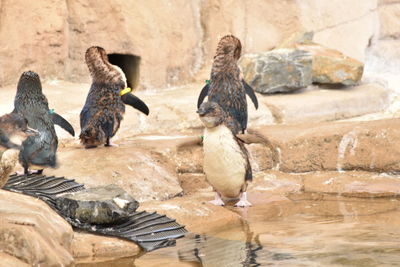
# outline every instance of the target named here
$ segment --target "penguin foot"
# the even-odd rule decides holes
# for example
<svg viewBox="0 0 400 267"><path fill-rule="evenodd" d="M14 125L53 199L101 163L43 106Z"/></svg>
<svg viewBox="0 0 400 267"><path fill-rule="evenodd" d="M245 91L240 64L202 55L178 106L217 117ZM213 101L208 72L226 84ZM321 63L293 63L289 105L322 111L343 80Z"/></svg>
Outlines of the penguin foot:
<svg viewBox="0 0 400 267"><path fill-rule="evenodd" d="M224 206L225 204L221 198L221 195L218 193L216 193L215 198L214 200L208 202L210 203L217 206Z"/></svg>
<svg viewBox="0 0 400 267"><path fill-rule="evenodd" d="M253 205L247 200L247 192L243 192L241 195L240 199L235 205L235 207L249 207Z"/></svg>
<svg viewBox="0 0 400 267"><path fill-rule="evenodd" d="M119 147L119 145L111 142L108 143L104 145L107 147Z"/></svg>
<svg viewBox="0 0 400 267"><path fill-rule="evenodd" d="M29 169L26 171L17 171L16 173L18 176L25 175L39 174L39 175L43 173L43 169L39 170L29 170Z"/></svg>
<svg viewBox="0 0 400 267"><path fill-rule="evenodd" d="M111 138L107 138L105 146L108 147L117 147L120 145L114 144L111 140Z"/></svg>

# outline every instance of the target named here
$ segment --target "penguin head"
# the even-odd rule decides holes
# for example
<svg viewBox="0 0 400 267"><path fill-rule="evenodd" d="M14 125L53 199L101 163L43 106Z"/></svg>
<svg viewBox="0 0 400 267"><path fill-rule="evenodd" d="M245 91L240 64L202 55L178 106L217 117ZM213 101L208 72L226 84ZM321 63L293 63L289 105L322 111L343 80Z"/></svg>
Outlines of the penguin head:
<svg viewBox="0 0 400 267"><path fill-rule="evenodd" d="M205 126L205 127L210 128L216 127L224 122L226 115L222 108L217 103L213 102L203 102L197 112L201 120Z"/></svg>
<svg viewBox="0 0 400 267"><path fill-rule="evenodd" d="M127 84L125 75L121 68L115 65L112 65L109 61L108 56L105 49L101 47L97 46L92 46L87 49L85 55L85 61L87 65L92 78L94 82L101 83L112 83L118 85L119 89L123 89L127 87Z"/></svg>
<svg viewBox="0 0 400 267"><path fill-rule="evenodd" d="M240 58L241 54L242 46L240 40L236 37L232 35L227 35L223 37L222 37L218 44L217 49L216 56L221 54L226 55L230 55L234 57L237 61Z"/></svg>
<svg viewBox="0 0 400 267"><path fill-rule="evenodd" d="M104 48L97 46L92 46L87 49L85 55L85 61L87 65L92 76L93 77L99 69L100 69L104 68L106 63L108 63L108 57L106 52Z"/></svg>
<svg viewBox="0 0 400 267"><path fill-rule="evenodd" d="M38 132L35 130L28 127L27 120L19 114L15 113L10 113L12 114L7 114L1 117L0 118L0 145L7 148L19 148L24 140L30 136L36 135Z"/></svg>
<svg viewBox="0 0 400 267"><path fill-rule="evenodd" d="M42 93L42 88L39 75L36 73L32 71L26 71L28 72L23 72L19 80L17 88L17 94L36 95L41 95Z"/></svg>

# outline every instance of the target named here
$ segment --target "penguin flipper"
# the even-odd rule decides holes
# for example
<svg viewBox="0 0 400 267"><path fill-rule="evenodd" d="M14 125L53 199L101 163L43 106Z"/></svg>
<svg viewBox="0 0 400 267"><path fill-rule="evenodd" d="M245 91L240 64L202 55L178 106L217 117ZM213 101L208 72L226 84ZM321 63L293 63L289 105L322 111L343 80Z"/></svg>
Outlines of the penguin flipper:
<svg viewBox="0 0 400 267"><path fill-rule="evenodd" d="M243 85L245 89L247 95L249 96L253 103L256 109L258 109L258 100L255 94L253 89L250 85L245 82L247 81L242 80Z"/></svg>
<svg viewBox="0 0 400 267"><path fill-rule="evenodd" d="M235 135L235 138L236 140L239 145L241 151L245 157L246 158L245 173L245 181L252 181L253 177L252 174L252 170L249 158L249 154L248 151L245 146L245 142L239 137L242 135L238 134L240 135Z"/></svg>
<svg viewBox="0 0 400 267"><path fill-rule="evenodd" d="M134 95L130 93L128 93L121 96L121 98L124 104L129 105L147 115L149 115L149 109L147 105L140 99Z"/></svg>
<svg viewBox="0 0 400 267"><path fill-rule="evenodd" d="M201 107L200 106L203 102L205 98L208 94L210 85L208 84L206 84L202 89L198 98L197 104L197 108Z"/></svg>
<svg viewBox="0 0 400 267"><path fill-rule="evenodd" d="M58 125L68 132L70 134L73 136L75 136L75 132L74 129L70 123L62 117L56 113L52 113L51 116L51 118L54 124Z"/></svg>

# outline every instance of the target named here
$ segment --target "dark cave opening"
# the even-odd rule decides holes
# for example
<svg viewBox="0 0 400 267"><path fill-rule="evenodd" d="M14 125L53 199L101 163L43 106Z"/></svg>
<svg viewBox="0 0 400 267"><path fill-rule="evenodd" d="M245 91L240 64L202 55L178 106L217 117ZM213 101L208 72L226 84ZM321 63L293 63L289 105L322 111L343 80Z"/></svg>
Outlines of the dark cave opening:
<svg viewBox="0 0 400 267"><path fill-rule="evenodd" d="M129 54L123 54L111 53L113 54L108 54L108 59L111 64L119 66L125 74L127 81L127 83L128 87L133 88L131 89L136 88L139 84L140 66L140 62L141 58L138 56L133 55Z"/></svg>

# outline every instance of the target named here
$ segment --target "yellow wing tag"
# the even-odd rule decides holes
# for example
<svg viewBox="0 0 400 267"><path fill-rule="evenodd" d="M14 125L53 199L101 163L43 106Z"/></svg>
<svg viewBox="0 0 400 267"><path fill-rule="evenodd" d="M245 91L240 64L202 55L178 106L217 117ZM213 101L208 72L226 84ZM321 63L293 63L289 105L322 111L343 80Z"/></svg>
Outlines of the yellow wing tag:
<svg viewBox="0 0 400 267"><path fill-rule="evenodd" d="M120 92L120 96L122 96L126 94L131 92L132 90L132 89L128 87L124 89Z"/></svg>

